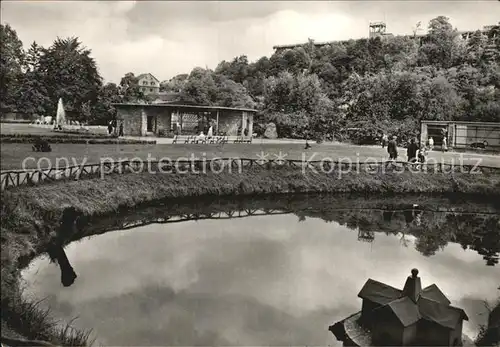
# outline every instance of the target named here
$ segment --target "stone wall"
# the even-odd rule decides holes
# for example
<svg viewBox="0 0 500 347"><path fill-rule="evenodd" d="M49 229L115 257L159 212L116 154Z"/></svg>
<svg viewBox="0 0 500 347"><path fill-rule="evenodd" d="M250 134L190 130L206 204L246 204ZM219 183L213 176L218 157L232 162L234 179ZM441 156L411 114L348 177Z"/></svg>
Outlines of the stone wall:
<svg viewBox="0 0 500 347"><path fill-rule="evenodd" d="M127 107L117 107L117 113L118 127L122 121L123 123L124 136L142 136L143 120L143 114L142 107L138 106L129 106ZM144 123L144 129L145 125ZM145 135L145 129L144 130Z"/></svg>
<svg viewBox="0 0 500 347"><path fill-rule="evenodd" d="M167 132L171 131L171 121L172 115L171 111L165 109L164 111L157 115L157 132L158 130L158 129L162 128Z"/></svg>
<svg viewBox="0 0 500 347"><path fill-rule="evenodd" d="M171 127L171 110L163 107L145 107L145 119L146 131L147 129L147 116L154 116L153 127L153 132L158 135L158 129L162 128L168 132Z"/></svg>

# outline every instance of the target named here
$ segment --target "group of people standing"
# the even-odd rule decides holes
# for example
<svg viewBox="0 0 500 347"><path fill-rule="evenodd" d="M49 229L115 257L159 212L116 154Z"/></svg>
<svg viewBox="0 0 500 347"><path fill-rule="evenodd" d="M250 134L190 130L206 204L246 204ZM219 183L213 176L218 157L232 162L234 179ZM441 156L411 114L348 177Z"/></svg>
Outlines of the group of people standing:
<svg viewBox="0 0 500 347"><path fill-rule="evenodd" d="M418 145L416 139L412 138L409 143L407 149L407 156L409 162L419 162L424 163L427 155L427 151L424 145ZM387 145L387 149L389 156L389 160L396 160L398 156L397 144L396 139L397 141L397 136L392 136L390 140L386 134L382 135L382 148L385 148Z"/></svg>
<svg viewBox="0 0 500 347"><path fill-rule="evenodd" d="M442 152L444 152L448 151L447 137L445 133L442 138L442 142L441 147ZM429 145L429 149L432 150L434 149L434 141L433 137L429 137L428 143Z"/></svg>
<svg viewBox="0 0 500 347"><path fill-rule="evenodd" d="M418 141L413 137L407 147L407 157L409 162L417 162L424 163L428 152L428 150L434 150L434 139L430 136L428 142L428 147L424 144L418 144ZM397 137L395 136L388 137L387 134L383 134L381 140L382 148L388 147L387 148L390 160L396 160L398 156L397 143ZM443 152L448 151L447 136L447 131L443 128L442 135L442 143L441 148Z"/></svg>

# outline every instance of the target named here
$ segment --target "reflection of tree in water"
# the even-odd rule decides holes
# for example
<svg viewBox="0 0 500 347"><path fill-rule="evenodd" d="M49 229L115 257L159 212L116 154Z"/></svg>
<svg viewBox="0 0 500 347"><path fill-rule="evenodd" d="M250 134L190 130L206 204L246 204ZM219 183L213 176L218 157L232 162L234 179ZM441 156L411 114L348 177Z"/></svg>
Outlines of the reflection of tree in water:
<svg viewBox="0 0 500 347"><path fill-rule="evenodd" d="M82 214L76 211L77 210L73 207L64 208L56 238L51 243L48 247L47 252L51 261L53 262L57 262L60 268L61 274L61 282L66 288L72 285L77 277L76 273L71 265L63 247L65 243L69 241L71 236L75 230L75 225Z"/></svg>
<svg viewBox="0 0 500 347"><path fill-rule="evenodd" d="M457 240L462 246L465 249L469 248L477 251L486 261L487 265L493 266L499 263L500 245L500 218L497 216L486 216L486 218L478 218L478 216L467 216L459 215L454 217L467 227L457 230ZM468 220L464 220L464 217L469 217Z"/></svg>
<svg viewBox="0 0 500 347"><path fill-rule="evenodd" d="M476 214L464 214L453 212L445 212L425 211L409 207L402 210L336 210L309 211L305 212L308 216L319 217L328 221L334 221L351 229L358 231L358 239L365 241L373 240L370 234L375 230L391 235L401 235L403 245L406 235L412 235L416 237L415 247L422 255L431 256L451 242L457 242L465 249L471 249L477 251L485 260L487 265L493 266L499 263L500 245L500 215Z"/></svg>
<svg viewBox="0 0 500 347"><path fill-rule="evenodd" d="M58 263L60 268L61 274L61 282L66 288L72 285L77 277L77 276L67 257L67 256L62 246L58 245L52 245L48 250L49 258L50 256L51 261Z"/></svg>
<svg viewBox="0 0 500 347"><path fill-rule="evenodd" d="M446 246L448 242L448 238L445 234L433 233L424 233L418 237L416 242L415 247L422 255L426 256L430 256L434 255L438 250L442 250Z"/></svg>
<svg viewBox="0 0 500 347"><path fill-rule="evenodd" d="M407 198L376 199L335 197L326 195L307 198L303 196L291 197L282 200L271 198L260 199L219 200L182 202L171 205L160 204L143 209L128 211L119 217L113 215L106 219L99 219L86 224L80 231L80 237L86 234L92 235L109 231L137 225L137 220L145 223L164 222L175 216L188 216L194 214L211 216L220 212L256 210L263 211L269 208L275 211L289 212L296 214L300 222L305 221L307 217L319 218L326 222L335 222L357 231L359 240L371 242L378 231L390 235L398 235L403 245L409 244L407 236L411 235L416 238L415 248L423 254L429 256L434 254L449 242L460 243L464 249L470 248L482 255L488 265L498 264L500 229L500 205L496 205L457 197L454 201L447 198L412 197L410 202ZM475 215L472 211L477 211Z"/></svg>

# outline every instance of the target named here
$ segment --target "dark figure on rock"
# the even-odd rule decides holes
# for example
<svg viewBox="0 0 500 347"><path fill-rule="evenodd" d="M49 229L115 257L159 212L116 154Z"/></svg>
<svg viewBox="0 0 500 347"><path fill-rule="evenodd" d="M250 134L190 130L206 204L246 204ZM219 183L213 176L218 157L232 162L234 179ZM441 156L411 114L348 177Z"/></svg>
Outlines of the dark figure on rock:
<svg viewBox="0 0 500 347"><path fill-rule="evenodd" d="M38 138L39 139L36 139L32 147L32 150L35 152L51 152L51 148L50 144L46 140Z"/></svg>

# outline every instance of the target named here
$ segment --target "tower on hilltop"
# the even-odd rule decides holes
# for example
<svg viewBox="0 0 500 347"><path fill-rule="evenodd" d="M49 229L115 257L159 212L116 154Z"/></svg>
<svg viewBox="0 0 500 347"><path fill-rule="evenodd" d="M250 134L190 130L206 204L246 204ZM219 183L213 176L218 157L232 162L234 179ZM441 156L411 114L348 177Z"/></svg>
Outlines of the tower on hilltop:
<svg viewBox="0 0 500 347"><path fill-rule="evenodd" d="M386 35L386 23L384 22L370 22L369 27L369 38L373 38Z"/></svg>

